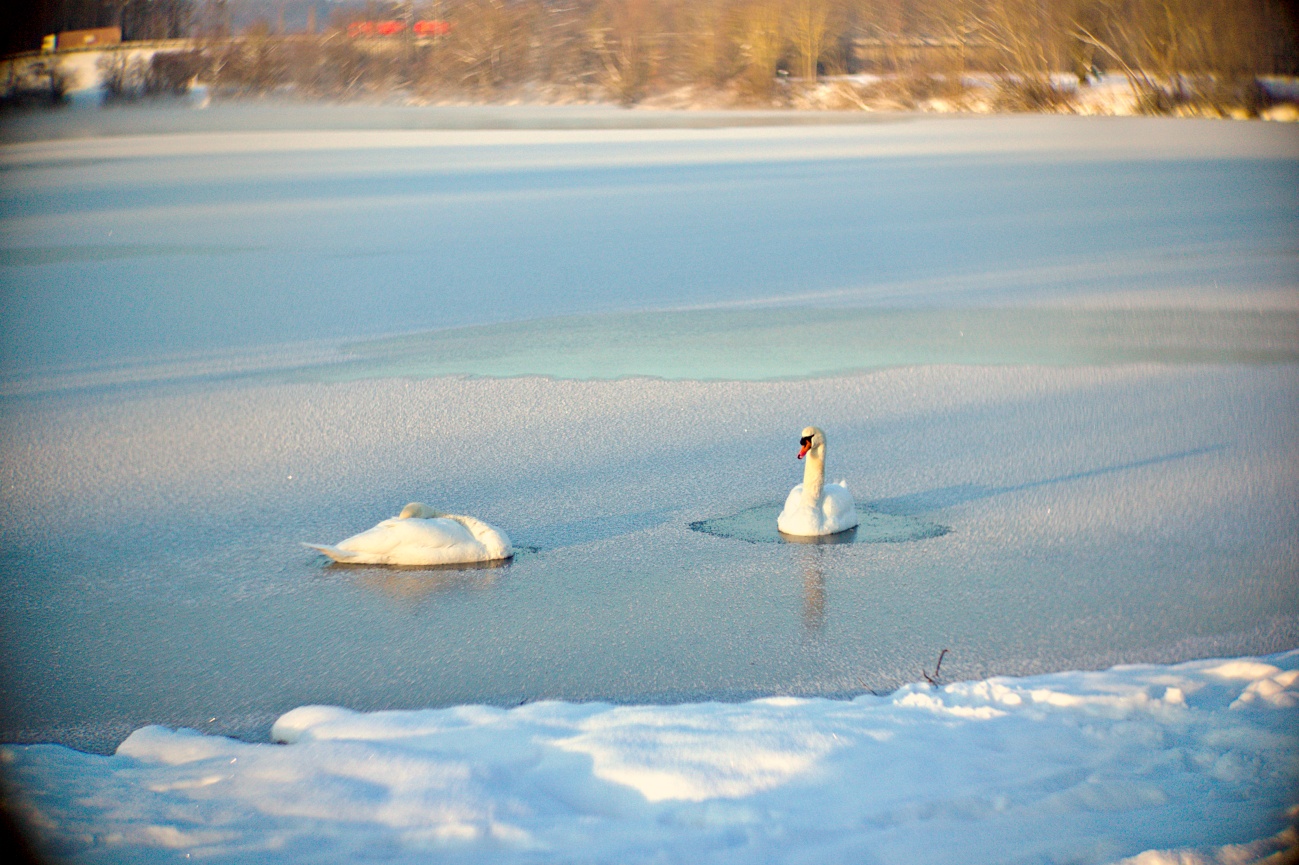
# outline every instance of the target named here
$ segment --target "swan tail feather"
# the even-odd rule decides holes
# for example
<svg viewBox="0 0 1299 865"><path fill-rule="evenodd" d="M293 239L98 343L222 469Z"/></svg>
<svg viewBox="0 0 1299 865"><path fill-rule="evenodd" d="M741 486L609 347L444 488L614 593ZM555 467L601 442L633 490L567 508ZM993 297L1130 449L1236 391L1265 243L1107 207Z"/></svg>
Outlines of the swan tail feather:
<svg viewBox="0 0 1299 865"><path fill-rule="evenodd" d="M327 545L320 545L303 542L302 545L306 547L317 551L337 562L346 562L352 560L359 554Z"/></svg>

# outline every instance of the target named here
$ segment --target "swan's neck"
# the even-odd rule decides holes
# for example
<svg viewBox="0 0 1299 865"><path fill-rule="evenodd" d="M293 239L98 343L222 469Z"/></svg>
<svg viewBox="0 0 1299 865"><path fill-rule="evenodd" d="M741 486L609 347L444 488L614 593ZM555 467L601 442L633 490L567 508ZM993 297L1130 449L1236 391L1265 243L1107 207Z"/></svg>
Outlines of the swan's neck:
<svg viewBox="0 0 1299 865"><path fill-rule="evenodd" d="M819 505L822 497L825 480L824 451L820 446L809 451L805 459L805 464L802 497L804 503L814 507Z"/></svg>

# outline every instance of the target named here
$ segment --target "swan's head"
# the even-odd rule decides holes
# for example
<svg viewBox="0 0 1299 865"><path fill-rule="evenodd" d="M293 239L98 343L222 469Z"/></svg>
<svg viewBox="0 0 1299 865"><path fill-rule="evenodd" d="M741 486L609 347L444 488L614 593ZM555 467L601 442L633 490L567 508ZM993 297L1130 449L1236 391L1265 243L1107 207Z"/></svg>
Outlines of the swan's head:
<svg viewBox="0 0 1299 865"><path fill-rule="evenodd" d="M444 514L417 502L411 502L404 507L398 516L398 519L418 518L425 519L429 519L444 516Z"/></svg>
<svg viewBox="0 0 1299 865"><path fill-rule="evenodd" d="M801 449L798 455L798 459L802 459L811 451L815 449L823 449L825 444L825 436L823 431L816 427L807 427L802 431L800 441Z"/></svg>

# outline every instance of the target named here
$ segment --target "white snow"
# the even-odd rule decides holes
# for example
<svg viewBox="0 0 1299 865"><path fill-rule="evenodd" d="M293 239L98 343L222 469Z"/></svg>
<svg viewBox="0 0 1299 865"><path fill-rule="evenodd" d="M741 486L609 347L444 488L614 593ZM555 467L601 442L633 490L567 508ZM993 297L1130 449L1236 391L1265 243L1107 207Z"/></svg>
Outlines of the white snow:
<svg viewBox="0 0 1299 865"><path fill-rule="evenodd" d="M1213 861L1219 846L1254 842L1232 861L1250 861L1281 846L1299 770L1295 757L1299 736L1299 651L1280 655L945 684L912 684L888 695L842 701L777 697L736 704L706 703L664 706L545 702L504 709L468 705L442 710L360 713L320 705L294 709L275 722L273 738L288 745L250 743L155 726L138 729L110 756L89 755L56 746L6 746L0 753L6 774L19 785L16 805L44 848L67 862L152 861L166 851L207 862L424 862L845 862L906 863L1107 862L1136 855L1138 863Z"/></svg>

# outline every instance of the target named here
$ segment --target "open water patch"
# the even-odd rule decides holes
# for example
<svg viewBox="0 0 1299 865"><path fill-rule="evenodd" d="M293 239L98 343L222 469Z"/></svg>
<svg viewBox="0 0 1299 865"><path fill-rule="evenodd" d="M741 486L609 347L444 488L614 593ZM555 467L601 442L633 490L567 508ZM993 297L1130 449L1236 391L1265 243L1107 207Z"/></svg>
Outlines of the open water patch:
<svg viewBox="0 0 1299 865"><path fill-rule="evenodd" d="M1177 309L1104 310L1039 308L929 309L808 307L749 308L605 313L470 326L344 344L339 362L301 371L306 378L333 381L391 377L425 378L448 375L499 377L542 375L562 379L592 380L644 376L674 380L772 380L842 374L855 371L925 364L992 365L1058 365L1251 363L1292 363L1299 359L1299 312Z"/></svg>
<svg viewBox="0 0 1299 865"><path fill-rule="evenodd" d="M288 344L268 349L228 350L105 363L41 368L14 366L0 380L0 397L22 397L62 391L151 386L227 378L273 382L342 382L389 378L427 379L447 376L497 378L536 376L573 380L611 380L632 377L705 381L770 381L829 376L915 365L1005 365L1086 366L1142 363L1271 365L1299 362L1299 312L1201 309L1081 310L1047 308L927 309L781 307L777 308L600 313L470 326L335 344ZM109 248L0 251L0 265L43 263L41 256L96 254ZM196 248L156 247L153 254L201 254Z"/></svg>
<svg viewBox="0 0 1299 865"><path fill-rule="evenodd" d="M830 535L811 537L789 535L777 531L777 519L783 504L773 503L752 507L731 515L689 523L689 528L698 532L755 543L838 544L867 543L899 543L937 538L952 532L950 527L909 515L882 513L869 508L858 508L859 524L856 528Z"/></svg>

